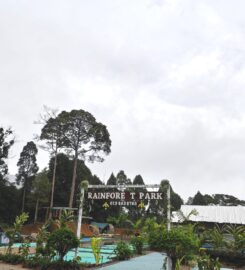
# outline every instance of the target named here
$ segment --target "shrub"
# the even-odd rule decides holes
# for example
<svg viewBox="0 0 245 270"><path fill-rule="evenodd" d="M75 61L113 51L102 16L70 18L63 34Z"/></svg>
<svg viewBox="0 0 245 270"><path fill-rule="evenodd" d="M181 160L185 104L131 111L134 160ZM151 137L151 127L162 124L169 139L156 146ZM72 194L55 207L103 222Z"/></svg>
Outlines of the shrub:
<svg viewBox="0 0 245 270"><path fill-rule="evenodd" d="M30 250L29 246L29 242L25 242L20 246L19 251L20 255L25 259L28 257L29 251Z"/></svg>
<svg viewBox="0 0 245 270"><path fill-rule="evenodd" d="M78 262L74 261L55 261L57 262L52 262L50 265L50 269L55 270L79 270L80 268L80 264Z"/></svg>
<svg viewBox="0 0 245 270"><path fill-rule="evenodd" d="M20 232L23 226L23 225L27 220L29 216L27 213L22 213L21 215L17 216L13 225L13 228L6 231L6 236L8 237L9 241L8 246L7 253L11 253L12 247L13 244L15 240L20 238Z"/></svg>
<svg viewBox="0 0 245 270"><path fill-rule="evenodd" d="M38 233L36 239L36 253L42 255L44 255L46 252L45 244L47 241L50 234L48 230L50 225L49 222L46 222L40 229L39 227Z"/></svg>
<svg viewBox="0 0 245 270"><path fill-rule="evenodd" d="M173 269L175 269L175 266L178 259L180 260L183 256L185 258L185 262L193 258L193 255L198 253L199 245L199 241L197 237L189 227L182 227L172 228L171 231L167 231L164 227L159 227L149 232L148 242L151 248L155 250L164 251L166 252L168 256L172 258Z"/></svg>
<svg viewBox="0 0 245 270"><path fill-rule="evenodd" d="M142 255L143 251L144 240L142 236L135 236L131 238L131 243L133 246L136 253L140 255L141 253Z"/></svg>
<svg viewBox="0 0 245 270"><path fill-rule="evenodd" d="M51 261L49 258L45 257L35 256L26 260L25 261L23 265L24 267L33 268L37 268L41 270L78 270L80 269L80 265L78 261L75 260L71 261Z"/></svg>
<svg viewBox="0 0 245 270"><path fill-rule="evenodd" d="M129 245L122 241L119 241L117 245L115 251L117 258L117 259L121 260L125 260L130 258L132 255L131 249L130 249Z"/></svg>
<svg viewBox="0 0 245 270"><path fill-rule="evenodd" d="M220 266L219 260L218 258L214 259L210 258L210 256L206 255L202 255L202 256L198 258L198 268L201 270L220 270L221 264Z"/></svg>
<svg viewBox="0 0 245 270"><path fill-rule="evenodd" d="M0 256L0 260L7 263L13 264L13 265L22 263L24 260L22 256L18 254L12 254L8 253L10 254L3 254L5 255L1 254Z"/></svg>
<svg viewBox="0 0 245 270"><path fill-rule="evenodd" d="M78 247L80 243L79 241L72 231L66 228L60 228L53 232L49 237L47 243L47 247L52 249L56 251L58 254L60 262L61 261L63 261L63 259L67 252L72 249Z"/></svg>
<svg viewBox="0 0 245 270"><path fill-rule="evenodd" d="M210 243L211 242L214 248L223 248L225 244L223 232L223 229L221 228L217 225L209 232Z"/></svg>
<svg viewBox="0 0 245 270"><path fill-rule="evenodd" d="M91 245L92 251L94 255L96 263L96 265L98 265L100 261L101 255L101 248L102 238L98 238L94 237L91 240Z"/></svg>
<svg viewBox="0 0 245 270"><path fill-rule="evenodd" d="M50 259L46 257L36 256L26 259L23 265L24 267L31 268L40 268L42 270L47 270L49 267L51 263Z"/></svg>

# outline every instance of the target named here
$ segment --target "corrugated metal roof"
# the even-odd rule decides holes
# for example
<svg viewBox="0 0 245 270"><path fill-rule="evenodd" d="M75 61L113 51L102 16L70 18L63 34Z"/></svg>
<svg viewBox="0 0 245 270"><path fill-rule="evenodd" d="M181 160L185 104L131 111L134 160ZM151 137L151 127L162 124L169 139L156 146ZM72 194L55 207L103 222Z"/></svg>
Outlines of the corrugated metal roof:
<svg viewBox="0 0 245 270"><path fill-rule="evenodd" d="M196 215L191 215L189 219L190 221L197 222L204 222L221 223L240 224L244 224L245 226L245 207L243 206L208 206L182 205L181 208L181 212L182 210L184 216L187 217L194 208L199 213ZM180 220L176 212L173 212L172 222L179 222Z"/></svg>

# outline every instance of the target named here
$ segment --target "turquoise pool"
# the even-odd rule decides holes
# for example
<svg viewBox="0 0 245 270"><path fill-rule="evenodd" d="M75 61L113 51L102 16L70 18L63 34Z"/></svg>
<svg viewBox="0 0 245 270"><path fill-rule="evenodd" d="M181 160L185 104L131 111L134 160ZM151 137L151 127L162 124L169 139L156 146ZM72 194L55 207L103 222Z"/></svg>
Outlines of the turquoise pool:
<svg viewBox="0 0 245 270"><path fill-rule="evenodd" d="M82 263L91 264L95 264L96 262L91 248L79 248L78 253L77 255L81 258L80 262ZM114 251L115 250L102 248L101 251L101 259L100 264L106 263L112 261L116 256L114 252ZM67 261L72 261L75 255L75 250L71 250L73 251L69 251L65 257L66 262Z"/></svg>
<svg viewBox="0 0 245 270"><path fill-rule="evenodd" d="M11 246L14 248L18 248L22 246L22 243L15 243ZM36 247L36 243L34 242L32 242L27 244L29 245L27 246L32 247Z"/></svg>
<svg viewBox="0 0 245 270"><path fill-rule="evenodd" d="M91 264L95 264L96 262L91 247L82 247L78 249L78 253L77 255L81 258L80 262L82 263ZM116 256L114 251L116 246L117 245L106 245L101 247L101 259L100 264L106 263L112 261ZM64 259L67 261L70 261L74 259L75 255L75 250L70 250L66 255ZM20 248L22 244L23 243L14 243L12 247L15 248ZM28 244L30 248L31 247L36 247L36 243L32 242Z"/></svg>

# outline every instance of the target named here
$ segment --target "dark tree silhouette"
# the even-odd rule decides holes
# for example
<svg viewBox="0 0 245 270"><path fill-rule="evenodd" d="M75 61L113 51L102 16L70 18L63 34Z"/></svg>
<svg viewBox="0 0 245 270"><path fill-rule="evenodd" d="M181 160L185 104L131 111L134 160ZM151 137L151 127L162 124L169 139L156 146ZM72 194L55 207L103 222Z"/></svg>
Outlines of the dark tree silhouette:
<svg viewBox="0 0 245 270"><path fill-rule="evenodd" d="M22 151L18 162L17 164L18 168L19 166L18 173L16 176L16 182L19 186L20 183L23 187L22 204L21 211L24 212L26 193L26 192L31 190L32 182L33 181L38 170L38 167L36 161L36 156L38 152L36 145L33 141L30 141L24 146Z"/></svg>

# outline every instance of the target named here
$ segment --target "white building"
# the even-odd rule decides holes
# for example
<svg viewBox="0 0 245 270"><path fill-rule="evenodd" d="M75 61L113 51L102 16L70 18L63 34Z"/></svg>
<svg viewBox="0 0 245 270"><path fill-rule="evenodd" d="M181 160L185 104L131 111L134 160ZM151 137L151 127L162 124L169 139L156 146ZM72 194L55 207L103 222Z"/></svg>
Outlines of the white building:
<svg viewBox="0 0 245 270"><path fill-rule="evenodd" d="M245 207L243 206L214 206L186 205L182 205L179 213L177 212L173 212L172 215L172 222L176 223L181 222L182 222L187 216L189 221L196 222L219 223L234 224L241 225L245 225ZM195 209L197 213L196 215L191 215L188 217L192 210Z"/></svg>

